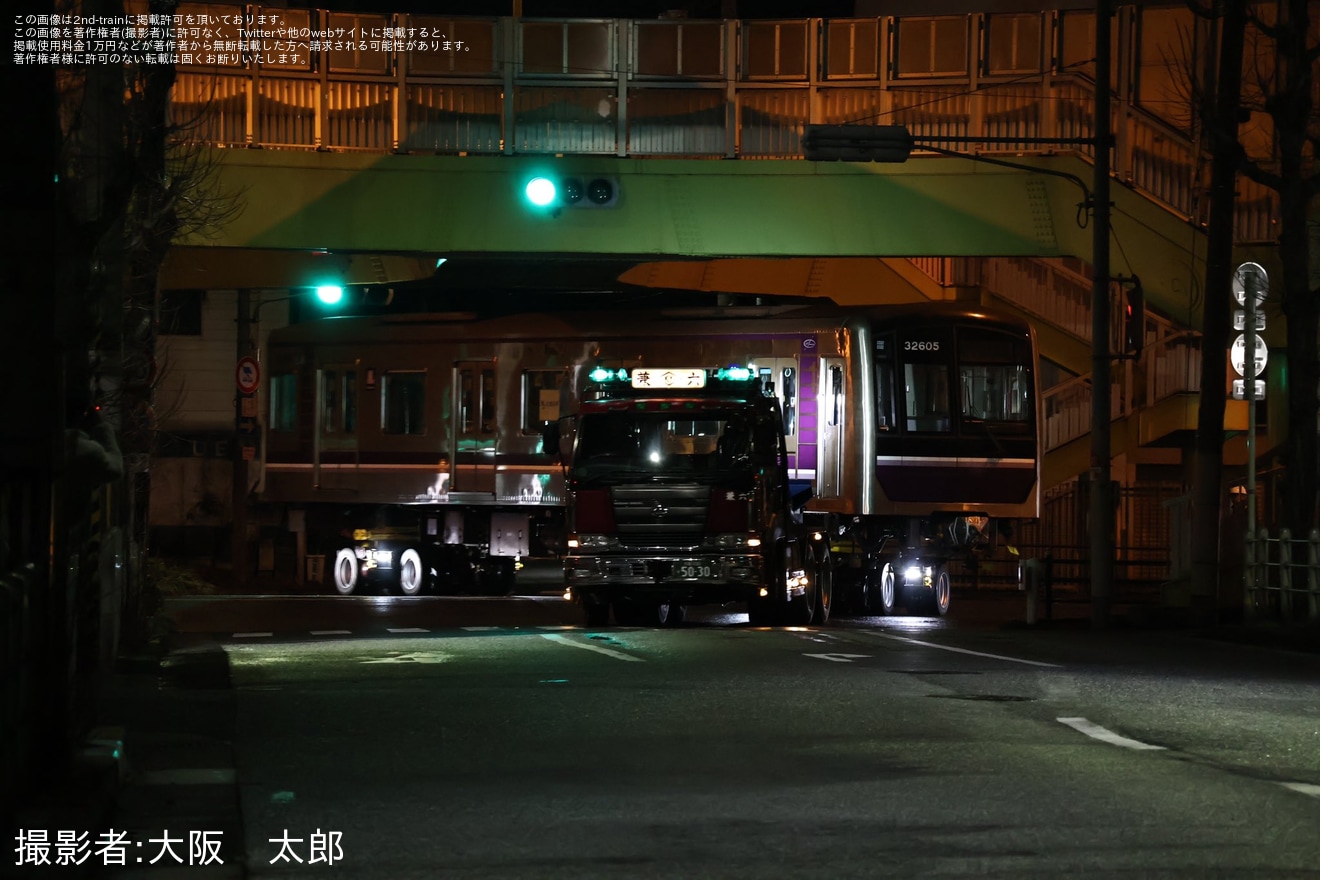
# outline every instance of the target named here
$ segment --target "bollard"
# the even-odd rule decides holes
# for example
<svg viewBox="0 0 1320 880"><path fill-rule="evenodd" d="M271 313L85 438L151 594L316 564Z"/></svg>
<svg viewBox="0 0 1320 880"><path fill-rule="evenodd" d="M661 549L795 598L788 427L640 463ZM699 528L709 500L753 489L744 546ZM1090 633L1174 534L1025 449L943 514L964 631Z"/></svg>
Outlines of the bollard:
<svg viewBox="0 0 1320 880"><path fill-rule="evenodd" d="M1037 586L1039 567L1039 562L1035 557L1022 560L1019 570L1020 580L1019 589L1026 592L1026 624L1035 625L1037 617Z"/></svg>

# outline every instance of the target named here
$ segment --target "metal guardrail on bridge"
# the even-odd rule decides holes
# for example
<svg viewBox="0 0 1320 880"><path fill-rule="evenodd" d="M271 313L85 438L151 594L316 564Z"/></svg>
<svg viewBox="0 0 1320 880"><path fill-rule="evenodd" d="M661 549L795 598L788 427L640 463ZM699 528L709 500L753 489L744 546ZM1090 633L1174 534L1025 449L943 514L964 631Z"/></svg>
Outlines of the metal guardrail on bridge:
<svg viewBox="0 0 1320 880"><path fill-rule="evenodd" d="M974 153L1037 153L1058 148L1032 145L1037 138L1088 138L1093 132L1094 84L1086 75L1090 54L1077 47L1094 15L1086 11L765 21L735 20L526 19L364 14L221 4L189 4L181 8L190 23L209 22L211 48L177 65L173 113L194 142L233 147L451 154L591 154L634 157L801 158L800 138L805 124L873 123L906 124L920 143ZM1204 222L1204 162L1194 137L1134 100L1137 69L1130 60L1115 98L1114 176L1186 220ZM1243 179L1237 205L1238 239L1244 243L1273 240L1275 209L1270 191ZM238 23L267 21L286 23L300 34L276 54L243 37ZM1139 27L1117 27L1121 41L1138 40ZM1129 45L1121 58L1139 57ZM977 137L1009 140L977 144Z"/></svg>

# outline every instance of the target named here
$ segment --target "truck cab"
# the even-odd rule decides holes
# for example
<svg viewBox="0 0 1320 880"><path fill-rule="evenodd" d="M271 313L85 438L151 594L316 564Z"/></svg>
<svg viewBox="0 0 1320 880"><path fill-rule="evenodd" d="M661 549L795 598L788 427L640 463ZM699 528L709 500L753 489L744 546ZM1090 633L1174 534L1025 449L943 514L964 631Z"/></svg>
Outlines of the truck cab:
<svg viewBox="0 0 1320 880"><path fill-rule="evenodd" d="M803 508L810 497L810 483L790 481L780 401L747 369L639 369L594 372L594 396L586 396L577 415L568 474L568 551L563 563L568 594L583 606L588 625L605 625L611 612L619 625L676 625L691 605L746 603L753 624L785 623L806 624L828 616L830 578L826 534L810 527Z"/></svg>

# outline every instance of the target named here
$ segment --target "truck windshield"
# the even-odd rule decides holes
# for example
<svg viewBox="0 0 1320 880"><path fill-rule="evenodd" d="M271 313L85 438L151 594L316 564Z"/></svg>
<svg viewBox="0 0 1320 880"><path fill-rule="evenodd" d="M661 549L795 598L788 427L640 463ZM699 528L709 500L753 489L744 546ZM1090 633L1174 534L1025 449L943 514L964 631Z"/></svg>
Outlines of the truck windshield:
<svg viewBox="0 0 1320 880"><path fill-rule="evenodd" d="M592 413L581 417L573 468L577 479L588 480L645 475L697 479L751 470L753 461L777 453L773 422L754 419L742 412L707 410L693 416L676 417L674 413L665 411Z"/></svg>

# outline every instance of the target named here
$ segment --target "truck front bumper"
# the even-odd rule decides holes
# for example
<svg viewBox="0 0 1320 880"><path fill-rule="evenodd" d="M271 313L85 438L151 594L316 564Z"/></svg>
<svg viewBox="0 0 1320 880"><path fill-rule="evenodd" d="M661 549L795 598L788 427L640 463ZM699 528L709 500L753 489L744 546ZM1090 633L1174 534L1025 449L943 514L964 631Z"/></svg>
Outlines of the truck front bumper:
<svg viewBox="0 0 1320 880"><path fill-rule="evenodd" d="M602 599L651 593L671 597L685 597L710 601L731 601L753 597L764 582L764 563L759 555L727 555L699 554L672 556L630 554L626 555L587 555L569 556L564 559L565 584L577 597L589 595Z"/></svg>

